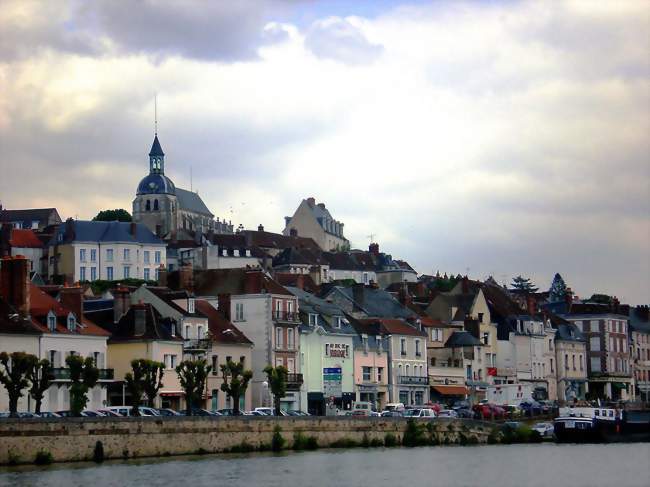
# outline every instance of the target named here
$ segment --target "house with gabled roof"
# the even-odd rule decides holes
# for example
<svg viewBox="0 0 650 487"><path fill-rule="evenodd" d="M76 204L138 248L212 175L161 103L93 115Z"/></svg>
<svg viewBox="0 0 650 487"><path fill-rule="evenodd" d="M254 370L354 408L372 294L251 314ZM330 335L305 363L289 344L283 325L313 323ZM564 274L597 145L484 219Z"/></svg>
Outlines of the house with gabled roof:
<svg viewBox="0 0 650 487"><path fill-rule="evenodd" d="M285 228L282 235L289 236L296 236L312 238L323 251L342 250L349 249L350 244L343 231L344 227L343 223L334 219L324 203L317 203L313 197L303 199L294 213L291 217L285 217Z"/></svg>
<svg viewBox="0 0 650 487"><path fill-rule="evenodd" d="M42 230L49 226L60 224L62 221L56 208L20 209L10 210L4 209L0 203L0 227L8 226L12 228L23 229Z"/></svg>

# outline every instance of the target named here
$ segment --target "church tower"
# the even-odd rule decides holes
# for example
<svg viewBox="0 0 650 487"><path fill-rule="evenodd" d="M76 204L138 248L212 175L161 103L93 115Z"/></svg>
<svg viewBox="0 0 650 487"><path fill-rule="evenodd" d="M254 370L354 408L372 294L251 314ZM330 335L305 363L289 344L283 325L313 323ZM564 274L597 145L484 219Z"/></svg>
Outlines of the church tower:
<svg viewBox="0 0 650 487"><path fill-rule="evenodd" d="M136 196L133 202L133 221L145 224L150 230L160 237L164 237L177 228L177 219L178 205L175 185L164 173L164 154L156 132L149 154L149 174L142 179L138 186Z"/></svg>

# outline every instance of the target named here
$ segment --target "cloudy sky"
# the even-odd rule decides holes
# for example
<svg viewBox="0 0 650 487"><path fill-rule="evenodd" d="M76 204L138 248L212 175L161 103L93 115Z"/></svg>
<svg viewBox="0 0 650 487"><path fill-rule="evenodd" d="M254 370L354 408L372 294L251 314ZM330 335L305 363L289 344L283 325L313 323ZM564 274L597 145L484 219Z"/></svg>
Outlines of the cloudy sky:
<svg viewBox="0 0 650 487"><path fill-rule="evenodd" d="M303 197L315 196L343 223L354 246L365 247L374 233L383 251L408 260L420 273L443 271L505 281L518 274L529 276L544 290L558 270L580 296L603 291L633 303L650 302L650 3L646 0L516 2L512 1L302 1L97 0L92 2L3 0L0 18L0 200L6 208L55 206L64 217L92 218L101 208L130 208L138 182L148 172L148 154L153 134L154 93L158 94L159 131L168 174L181 188L193 185L215 214L252 229L262 222L267 230L278 231Z"/></svg>

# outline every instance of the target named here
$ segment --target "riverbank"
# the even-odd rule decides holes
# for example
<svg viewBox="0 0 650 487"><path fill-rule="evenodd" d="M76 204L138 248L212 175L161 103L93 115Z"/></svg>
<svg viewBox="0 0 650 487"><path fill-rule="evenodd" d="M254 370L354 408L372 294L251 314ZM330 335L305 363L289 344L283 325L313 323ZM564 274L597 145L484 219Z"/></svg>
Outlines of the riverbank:
<svg viewBox="0 0 650 487"><path fill-rule="evenodd" d="M484 444L501 440L494 423L470 420L446 419L407 421L403 418L299 417L284 418L246 417L180 417L148 418L84 418L13 420L4 418L0 423L0 465L64 462L113 459L120 459L213 453L258 451L287 449L302 450L321 448L376 447L405 445L410 446L444 444Z"/></svg>

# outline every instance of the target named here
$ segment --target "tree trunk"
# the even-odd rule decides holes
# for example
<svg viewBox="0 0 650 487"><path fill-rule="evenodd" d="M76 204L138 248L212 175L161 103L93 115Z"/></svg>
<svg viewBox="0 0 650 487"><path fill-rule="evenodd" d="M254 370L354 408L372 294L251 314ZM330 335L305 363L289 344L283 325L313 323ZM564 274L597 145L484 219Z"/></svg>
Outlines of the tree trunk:
<svg viewBox="0 0 650 487"><path fill-rule="evenodd" d="M42 396L41 396L34 398L35 400L35 412L36 414L40 414L41 410Z"/></svg>
<svg viewBox="0 0 650 487"><path fill-rule="evenodd" d="M233 401L233 415L236 416L240 415L239 400L239 396L234 396L232 397Z"/></svg>
<svg viewBox="0 0 650 487"><path fill-rule="evenodd" d="M275 414L276 416L280 416L281 414L281 403L280 399L282 399L277 395L275 395L274 398Z"/></svg>
<svg viewBox="0 0 650 487"><path fill-rule="evenodd" d="M9 403L10 417L14 418L18 417L17 412L17 407L19 396L17 395L10 394L9 399Z"/></svg>

